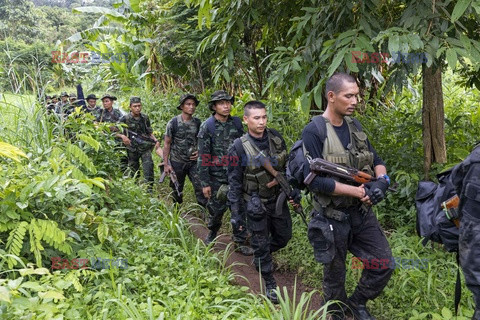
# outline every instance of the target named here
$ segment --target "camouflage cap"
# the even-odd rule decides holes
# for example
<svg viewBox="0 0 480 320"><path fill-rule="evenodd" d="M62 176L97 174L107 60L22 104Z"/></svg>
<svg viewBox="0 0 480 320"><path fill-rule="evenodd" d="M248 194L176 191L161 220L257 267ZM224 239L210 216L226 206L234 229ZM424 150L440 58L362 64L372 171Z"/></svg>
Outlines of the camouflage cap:
<svg viewBox="0 0 480 320"><path fill-rule="evenodd" d="M52 96L48 95L46 95L46 99L52 99Z"/></svg>
<svg viewBox="0 0 480 320"><path fill-rule="evenodd" d="M136 103L141 103L141 98L136 96L132 96L131 98L130 96L130 105Z"/></svg>
<svg viewBox="0 0 480 320"><path fill-rule="evenodd" d="M68 96L71 98L76 98L76 94L72 93Z"/></svg>
<svg viewBox="0 0 480 320"><path fill-rule="evenodd" d="M181 110L181 106L184 104L187 99L193 99L197 107L199 103L199 101L195 95L188 93L186 94L184 94L180 97L179 104L177 107L177 109Z"/></svg>
<svg viewBox="0 0 480 320"><path fill-rule="evenodd" d="M114 96L108 93L107 93L103 95L101 99L102 101L106 98L108 98L112 100L116 100L118 99Z"/></svg>
<svg viewBox="0 0 480 320"><path fill-rule="evenodd" d="M52 99L57 98L59 97L56 95L52 95L51 97Z"/></svg>
<svg viewBox="0 0 480 320"><path fill-rule="evenodd" d="M96 94L89 94L86 98L87 101L91 99L95 100L99 100L98 99L95 95Z"/></svg>
<svg viewBox="0 0 480 320"><path fill-rule="evenodd" d="M67 92L62 92L60 95L60 97L68 96L66 97L70 96L68 95Z"/></svg>
<svg viewBox="0 0 480 320"><path fill-rule="evenodd" d="M222 90L217 90L219 91L215 91L211 96L211 100L208 103L208 105L209 109L213 111L213 107L215 102L224 100L229 101L233 104L234 102L234 97L229 95L228 94L226 91Z"/></svg>

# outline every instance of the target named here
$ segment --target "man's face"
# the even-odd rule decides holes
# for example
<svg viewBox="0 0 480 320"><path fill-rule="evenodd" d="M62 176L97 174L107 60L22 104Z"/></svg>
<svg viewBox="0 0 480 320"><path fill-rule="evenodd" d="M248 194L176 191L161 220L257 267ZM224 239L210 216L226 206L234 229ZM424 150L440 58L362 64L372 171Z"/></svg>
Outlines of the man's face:
<svg viewBox="0 0 480 320"><path fill-rule="evenodd" d="M69 98L70 102L70 103L74 103L76 100L76 98L73 97Z"/></svg>
<svg viewBox="0 0 480 320"><path fill-rule="evenodd" d="M341 89L337 94L332 91L328 91L328 103L333 107L332 110L337 114L342 116L348 116L352 115L355 110L358 101L357 97L359 93L359 89L356 83L344 81Z"/></svg>
<svg viewBox="0 0 480 320"><path fill-rule="evenodd" d="M250 109L248 112L248 116L246 115L245 114L243 118L247 125L248 129L250 133L254 133L256 135L262 135L265 130L267 123L267 118L266 109Z"/></svg>
<svg viewBox="0 0 480 320"><path fill-rule="evenodd" d="M87 102L90 107L93 108L96 106L96 99L88 99Z"/></svg>
<svg viewBox="0 0 480 320"><path fill-rule="evenodd" d="M55 103L59 102L58 101L58 97L57 99L56 97L51 100Z"/></svg>
<svg viewBox="0 0 480 320"><path fill-rule="evenodd" d="M63 103L66 103L68 100L68 96L62 96L61 99Z"/></svg>
<svg viewBox="0 0 480 320"><path fill-rule="evenodd" d="M229 115L231 111L231 107L232 107L231 101L225 100L219 100L221 101L216 101L213 107L213 110L218 114L225 117Z"/></svg>
<svg viewBox="0 0 480 320"><path fill-rule="evenodd" d="M142 107L141 103L139 101L138 103L134 103L130 104L130 110L133 116L136 117L140 116L141 111Z"/></svg>
<svg viewBox="0 0 480 320"><path fill-rule="evenodd" d="M182 104L181 108L183 112L189 115L193 115L196 109L196 104L194 100L192 99L188 99Z"/></svg>
<svg viewBox="0 0 480 320"><path fill-rule="evenodd" d="M112 108L113 104L113 100L112 100L109 98L104 98L102 101L103 106L106 110L110 111Z"/></svg>

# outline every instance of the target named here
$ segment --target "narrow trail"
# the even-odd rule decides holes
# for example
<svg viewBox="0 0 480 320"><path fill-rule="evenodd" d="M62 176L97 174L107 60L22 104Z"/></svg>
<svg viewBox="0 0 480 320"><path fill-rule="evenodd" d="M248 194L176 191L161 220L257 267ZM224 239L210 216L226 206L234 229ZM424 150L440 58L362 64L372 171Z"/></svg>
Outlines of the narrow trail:
<svg viewBox="0 0 480 320"><path fill-rule="evenodd" d="M260 281L259 275L253 263L253 256L245 256L236 252L231 252L226 262L227 266L231 266L232 270L235 275L235 284L249 287L251 293L258 294L264 293ZM315 289L303 284L301 279L295 272L289 271L276 271L274 275L280 289L283 293L283 287L286 287L289 295L292 299L296 282L296 301L298 302L303 292L310 292ZM192 233L198 238L202 240L207 236L208 230L200 218L191 215L187 215L183 217L188 221ZM218 237L213 249L218 252L226 250L228 245L231 241L230 235L222 234ZM309 307L310 310L316 310L320 308L322 301L320 293L316 292L312 297Z"/></svg>

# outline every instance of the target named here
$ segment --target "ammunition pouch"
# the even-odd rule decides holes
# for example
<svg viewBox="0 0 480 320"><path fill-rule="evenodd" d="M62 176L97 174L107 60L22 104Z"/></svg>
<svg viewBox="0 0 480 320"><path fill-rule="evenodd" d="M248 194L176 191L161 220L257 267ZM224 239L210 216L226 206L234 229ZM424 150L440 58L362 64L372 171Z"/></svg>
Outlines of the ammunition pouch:
<svg viewBox="0 0 480 320"><path fill-rule="evenodd" d="M273 177L265 170L261 170L255 174L249 173L244 174L243 189L245 193L250 194L257 192L261 198L269 198L273 197L276 193L277 187L269 188L265 185L273 180Z"/></svg>
<svg viewBox="0 0 480 320"><path fill-rule="evenodd" d="M229 190L229 186L226 184L222 184L217 191L216 196L216 197L219 201L226 202L227 200L227 195Z"/></svg>
<svg viewBox="0 0 480 320"><path fill-rule="evenodd" d="M314 256L317 261L324 264L330 263L333 259L335 255L335 244L333 232L329 222L324 215L319 212L315 212L313 216L308 225L308 238L314 250Z"/></svg>
<svg viewBox="0 0 480 320"><path fill-rule="evenodd" d="M247 218L248 227L253 231L260 231L266 228L267 219L265 219L266 209L260 198L258 194L253 194L250 199L247 203L246 208Z"/></svg>
<svg viewBox="0 0 480 320"><path fill-rule="evenodd" d="M352 135L356 148L349 147L350 160L351 164L354 168L358 168L358 169L371 175L374 174L370 166L373 164L373 153L369 151L367 143L367 138L366 134L362 131L353 131Z"/></svg>

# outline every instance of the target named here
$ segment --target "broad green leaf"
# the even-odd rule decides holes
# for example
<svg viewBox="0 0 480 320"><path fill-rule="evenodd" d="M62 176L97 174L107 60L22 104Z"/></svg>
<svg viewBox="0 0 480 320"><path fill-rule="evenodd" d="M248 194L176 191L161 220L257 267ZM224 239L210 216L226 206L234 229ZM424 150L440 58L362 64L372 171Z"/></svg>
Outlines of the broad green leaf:
<svg viewBox="0 0 480 320"><path fill-rule="evenodd" d="M354 61L355 59L351 50L350 50L346 52L345 55L344 59L348 68L351 72L357 72L359 71L358 64L355 62Z"/></svg>
<svg viewBox="0 0 480 320"><path fill-rule="evenodd" d="M453 318L453 314L452 313L448 308L444 307L443 306L442 312L442 316L446 319L451 319Z"/></svg>
<svg viewBox="0 0 480 320"><path fill-rule="evenodd" d="M335 72L343 60L346 52L347 50L347 48L343 48L342 50L335 55L335 57L332 62L328 69L328 77L332 76Z"/></svg>
<svg viewBox="0 0 480 320"><path fill-rule="evenodd" d="M130 5L133 11L138 12L140 12L140 0L130 0Z"/></svg>
<svg viewBox="0 0 480 320"><path fill-rule="evenodd" d="M109 231L108 225L101 223L103 224L99 224L97 231L97 236L102 244L108 235Z"/></svg>
<svg viewBox="0 0 480 320"><path fill-rule="evenodd" d="M9 303L11 302L10 297L10 293L8 289L6 287L0 286L0 301L4 301Z"/></svg>
<svg viewBox="0 0 480 320"><path fill-rule="evenodd" d="M454 70L456 66L457 60L457 56L456 51L452 48L448 48L446 52L446 57L448 64L452 70Z"/></svg>
<svg viewBox="0 0 480 320"><path fill-rule="evenodd" d="M21 288L25 288L30 289L34 291L40 291L46 289L37 282L31 281L29 281L24 283L21 286Z"/></svg>
<svg viewBox="0 0 480 320"><path fill-rule="evenodd" d="M452 23L459 19L463 14L467 8L470 4L472 0L458 0L457 4L455 6L451 16L451 21Z"/></svg>
<svg viewBox="0 0 480 320"><path fill-rule="evenodd" d="M391 55L399 51L399 36L397 35L392 35L389 39L388 45L388 49Z"/></svg>
<svg viewBox="0 0 480 320"><path fill-rule="evenodd" d="M43 292L38 292L38 296L43 299L57 299L61 300L65 299L64 295L61 292L57 291L49 290L51 291Z"/></svg>

